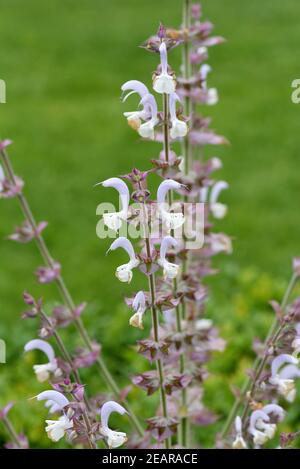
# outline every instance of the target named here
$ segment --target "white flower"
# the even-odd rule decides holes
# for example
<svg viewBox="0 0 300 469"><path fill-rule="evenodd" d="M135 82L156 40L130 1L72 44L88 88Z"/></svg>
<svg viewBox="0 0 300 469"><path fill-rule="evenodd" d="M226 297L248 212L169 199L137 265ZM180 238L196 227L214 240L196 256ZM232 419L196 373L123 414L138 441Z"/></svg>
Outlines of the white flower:
<svg viewBox="0 0 300 469"><path fill-rule="evenodd" d="M250 420L249 433L252 435L254 444L260 446L264 444L269 440L271 435L273 435L273 427L269 423L270 417L262 410L255 410L251 415Z"/></svg>
<svg viewBox="0 0 300 469"><path fill-rule="evenodd" d="M171 179L167 179L162 182L159 187L157 192L157 196L158 208L162 219L168 232L172 230L176 230L184 224L185 219L183 213L179 212L180 213L170 213L165 209L167 192L170 190L178 190L183 187L181 184Z"/></svg>
<svg viewBox="0 0 300 469"><path fill-rule="evenodd" d="M212 320L208 319L200 319L195 321L195 327L197 331L204 331L209 330L212 326L213 324Z"/></svg>
<svg viewBox="0 0 300 469"><path fill-rule="evenodd" d="M166 260L166 256L168 248L172 247L176 247L178 244L176 240L172 237L171 236L168 236L164 237L161 243L160 252L160 257L158 261L158 263L163 269L163 274L165 279L167 279L171 280L177 277L177 276L179 272L179 265L171 263Z"/></svg>
<svg viewBox="0 0 300 469"><path fill-rule="evenodd" d="M144 138L154 139L154 129L158 122L157 111L157 105L155 99L153 95L149 93L148 88L142 83L136 80L132 80L125 83L121 88L123 92L130 90L132 90L124 97L123 102L133 93L138 93L141 98L139 105L143 107L140 111L126 112L124 114L127 119L128 123L133 129L138 131L139 135ZM143 124L142 121L146 121Z"/></svg>
<svg viewBox="0 0 300 469"><path fill-rule="evenodd" d="M132 269L138 266L139 262L135 256L134 250L132 244L127 238L123 237L118 237L112 244L107 252L114 250L121 247L129 254L130 260L128 263L121 265L116 269L116 276L121 282L125 282L130 283L133 276Z"/></svg>
<svg viewBox="0 0 300 469"><path fill-rule="evenodd" d="M122 225L122 221L127 219L129 202L130 197L128 188L124 181L119 178L110 178L95 185L101 185L104 187L112 187L118 191L121 205L121 209L119 212L111 213L107 213L103 214L103 221L106 226L114 231L118 231Z"/></svg>
<svg viewBox="0 0 300 469"><path fill-rule="evenodd" d="M278 393L284 397L288 402L293 402L296 396L296 390L294 378L296 377L300 377L300 371L296 365L298 365L298 360L294 356L287 354L282 354L273 359L271 366L271 370L272 374L269 380L271 384L277 387Z"/></svg>
<svg viewBox="0 0 300 469"><path fill-rule="evenodd" d="M42 383L43 382L47 381L49 378L51 373L55 373L55 372L57 369L57 364L55 363L47 363L49 364L34 365L33 368L36 375L38 381Z"/></svg>
<svg viewBox="0 0 300 469"><path fill-rule="evenodd" d="M135 314L130 318L129 323L131 326L143 329L143 316L146 310L146 305L145 296L143 292L144 291L139 291L136 295L133 301L132 306L135 312Z"/></svg>
<svg viewBox="0 0 300 469"><path fill-rule="evenodd" d="M57 441L61 439L65 434L67 430L73 428L73 422L71 418L73 414L72 409L69 409L67 414L62 415L58 420L46 420L47 425L45 429L49 438L53 441ZM61 393L53 390L49 390L41 393L36 396L37 401L46 400L46 407L48 407L51 413L59 411L63 411L66 406L69 405L69 400Z"/></svg>
<svg viewBox="0 0 300 469"><path fill-rule="evenodd" d="M138 132L141 137L150 139L154 140L154 129L158 122L157 111L157 105L154 96L150 94L149 94L142 98L141 103L142 104L149 107L151 116L150 120L147 121L138 128Z"/></svg>
<svg viewBox="0 0 300 469"><path fill-rule="evenodd" d="M60 370L57 365L57 360L56 360L54 351L51 345L45 341L38 339L29 341L25 346L23 351L27 352L33 350L40 350L45 353L49 361L48 363L35 365L33 367L34 371L39 382L43 382L48 380L51 374L54 374L55 376L59 376L62 374Z"/></svg>
<svg viewBox="0 0 300 469"><path fill-rule="evenodd" d="M170 101L169 105L171 121L171 125L170 136L174 139L183 137L187 135L188 129L187 124L183 121L178 119L176 113L176 101L180 101L180 99L176 93L172 93L170 96Z"/></svg>
<svg viewBox="0 0 300 469"><path fill-rule="evenodd" d="M126 433L122 432L112 431L108 426L108 421L111 413L116 412L123 416L126 412L127 413L126 409L119 404L113 401L109 401L104 403L101 409L101 433L106 439L109 449L116 448L124 444L127 440Z"/></svg>
<svg viewBox="0 0 300 469"><path fill-rule="evenodd" d="M151 115L149 107L145 106L139 111L125 112L124 115L127 119L128 123L134 130L138 130L141 124L141 120L145 121L145 120L149 119ZM135 93L139 94L141 99L149 93L148 89L142 82L135 80L130 80L123 84L121 88L123 93L129 91L124 97L122 101L125 102L129 96Z"/></svg>
<svg viewBox="0 0 300 469"><path fill-rule="evenodd" d="M72 428L73 426L73 421L69 419L66 415L62 415L58 420L46 420L47 427L46 425L45 429L46 431L48 436L52 441L56 442L60 440L65 435L66 431L67 430Z"/></svg>
<svg viewBox="0 0 300 469"><path fill-rule="evenodd" d="M162 94L170 94L175 92L176 83L173 77L170 75L168 73L167 50L166 45L163 41L159 48L161 63L161 73L157 76L154 79L153 87L156 92Z"/></svg>
<svg viewBox="0 0 300 469"><path fill-rule="evenodd" d="M247 445L243 437L242 432L242 422L240 417L238 415L235 420L236 437L232 445L232 448L235 449L247 449Z"/></svg>
<svg viewBox="0 0 300 469"><path fill-rule="evenodd" d="M216 88L211 88L207 90L207 95L206 104L211 106L217 104L219 100L218 92Z"/></svg>
<svg viewBox="0 0 300 469"><path fill-rule="evenodd" d="M210 242L211 248L215 254L217 254L221 252L224 252L230 254L232 253L232 245L231 240L229 237L222 233L211 233L210 238Z"/></svg>
<svg viewBox="0 0 300 469"><path fill-rule="evenodd" d="M219 181L214 184L210 192L210 196L208 201L208 187L204 187L200 189L200 202L204 203L207 202L209 203L209 207L211 211L213 216L218 219L224 218L227 212L227 206L217 201L221 192L229 187L228 183L224 181Z"/></svg>
<svg viewBox="0 0 300 469"><path fill-rule="evenodd" d="M208 88L207 82L207 78L208 74L212 70L210 66L206 64L203 64L200 68L200 73L202 81L202 88L206 95L205 103L208 105L213 105L217 104L219 99L218 94L218 92L216 88Z"/></svg>
<svg viewBox="0 0 300 469"><path fill-rule="evenodd" d="M61 393L57 391L51 390L40 392L36 397L38 401L46 400L47 407L54 406L55 404L56 411L60 411L64 409L69 403L68 399Z"/></svg>

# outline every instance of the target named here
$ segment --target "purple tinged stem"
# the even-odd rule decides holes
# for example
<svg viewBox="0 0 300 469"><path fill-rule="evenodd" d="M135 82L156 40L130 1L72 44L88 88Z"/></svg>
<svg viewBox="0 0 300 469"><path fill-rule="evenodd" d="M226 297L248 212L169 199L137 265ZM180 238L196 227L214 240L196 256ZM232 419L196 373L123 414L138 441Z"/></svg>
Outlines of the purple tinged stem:
<svg viewBox="0 0 300 469"><path fill-rule="evenodd" d="M6 415L2 420L3 423L9 434L12 439L12 441L16 444L18 448L22 449L22 445L20 441L17 433L12 424L10 420Z"/></svg>

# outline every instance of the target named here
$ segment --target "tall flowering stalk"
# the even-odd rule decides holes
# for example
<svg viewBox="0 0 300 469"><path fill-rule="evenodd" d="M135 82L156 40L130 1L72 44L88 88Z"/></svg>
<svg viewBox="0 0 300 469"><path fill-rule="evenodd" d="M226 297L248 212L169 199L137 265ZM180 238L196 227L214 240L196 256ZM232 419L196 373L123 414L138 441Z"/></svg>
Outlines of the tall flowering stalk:
<svg viewBox="0 0 300 469"><path fill-rule="evenodd" d="M61 274L61 267L59 263L52 258L42 234L42 231L48 226L46 222L37 223L33 215L28 202L23 191L24 184L22 180L15 175L10 159L7 152L7 148L12 142L9 140L0 141L0 152L3 169L1 165L1 190L0 194L1 198L17 197L22 211L25 218L25 221L22 226L17 228L15 233L8 238L12 240L23 243L35 240L46 266L40 267L36 272L39 283L46 283L55 282L65 305L65 310L63 307L53 312L57 317L51 319L51 324L46 325L45 331L50 328L52 334L56 327L65 326L73 322L87 350L87 355L93 358L90 364L95 363L99 371L101 377L113 393L116 399L123 399L123 402L129 412L129 417L136 430L142 435L142 429L137 419L132 411L126 398L122 397L122 393L108 369L103 358L99 353L99 346L94 344L84 326L81 316L84 309L84 305L76 306ZM80 383L78 371L74 371L77 376L77 383Z"/></svg>
<svg viewBox="0 0 300 469"><path fill-rule="evenodd" d="M208 65L191 76L176 79L168 58L170 50L183 43L186 50L205 42L212 44L222 42L221 38L208 38L212 28L210 24L198 22L193 5L194 22L189 20L190 25L177 31L160 26L156 35L149 38L143 45L144 49L159 54L159 64L153 76L153 90L161 96L161 113L156 98L145 84L133 79L122 85L123 100L127 105L129 96L136 94L140 97L140 110L123 112L130 127L142 137L163 144L158 160L152 160L153 169L145 171L134 169L122 178L132 184L131 198L139 207L129 206L123 224L143 227L139 253L135 253L135 249L128 239L121 236L112 244L111 249L122 246L130 256L129 262L116 268L116 276L122 281L132 281L134 268L138 267L148 278L149 290L139 292L127 301L134 313L128 322L133 326L144 329L143 321L146 310L151 310L152 328L150 339L139 340L139 352L155 364L157 369L135 376L132 381L150 394L159 391L161 404L156 416L148 420L148 437L137 443L141 446L148 444L151 436L167 448L175 442L184 447L188 445L188 422L206 424L214 421L214 415L204 408L199 395L199 386L207 375L204 365L209 359L213 350L223 350L224 342L219 338L211 320L203 318L207 290L203 283L204 277L214 273L209 260L220 252L231 252L231 241L226 235L211 232L210 215L220 218L226 214L226 206L218 201L220 190L228 186L224 182L215 184L210 175L222 165L216 157L207 162L196 161L186 166L186 158L175 154L173 147L181 143L186 149L192 141L194 149L205 144L226 143L225 139L208 130L208 122L194 113L198 101L193 97L201 94L201 103L206 104L208 92L207 81ZM185 208L188 216L194 217L202 202L206 203L204 222L206 236L204 245L194 250L192 263L189 254L190 248L184 231L178 238L178 230L182 229L185 222ZM154 171L164 179L159 186L155 201L151 199L148 182L148 178ZM121 222L112 224L110 220L119 219L122 211L103 215L104 225L117 232L122 230ZM121 181L111 178L101 184L106 187L110 185L109 181L114 181L113 187L119 191L120 200L127 191ZM186 116L180 103L187 98L193 105L193 114ZM160 220L153 230L153 220L156 216ZM194 235L203 227L198 221ZM178 441L174 436L178 426ZM190 69L192 59L188 54ZM208 54L202 54L203 61Z"/></svg>
<svg viewBox="0 0 300 469"><path fill-rule="evenodd" d="M228 444L228 434L232 429L232 423L235 418L240 422L239 430L235 429L235 439L232 444L234 448L240 448L239 437L244 429L244 434L242 448L252 445L258 449L274 438L276 430L276 424L284 419L285 411L277 403L283 400L291 404L295 399L296 395L295 379L300 377L300 370L298 358L300 350L300 326L300 306L299 297L291 304L291 297L300 275L299 258L295 258L293 262L293 273L281 303L274 301L269 302L274 310L275 317L264 344L256 345L257 358L249 377L241 391L238 395L229 415L218 441L221 446ZM298 431L294 434L281 434L280 441L282 447L290 445L298 436ZM258 413L260 408L266 415ZM236 417L239 411L241 416Z"/></svg>

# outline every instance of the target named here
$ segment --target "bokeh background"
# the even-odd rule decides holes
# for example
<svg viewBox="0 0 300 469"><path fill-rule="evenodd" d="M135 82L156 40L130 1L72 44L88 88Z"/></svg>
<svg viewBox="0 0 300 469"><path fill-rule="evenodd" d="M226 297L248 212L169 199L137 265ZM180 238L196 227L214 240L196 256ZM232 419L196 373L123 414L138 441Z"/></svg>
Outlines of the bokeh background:
<svg viewBox="0 0 300 469"><path fill-rule="evenodd" d="M141 337L140 332L128 328L129 313L123 302L123 295L144 286L144 278L137 273L130 287L120 283L113 277L119 254L104 255L110 241L96 238L96 206L103 201L115 201L113 191L92 188L95 182L126 172L134 166L146 170L150 158L155 158L159 150L157 144L141 143L121 115L128 107L120 104L120 85L130 79L138 79L150 85L151 72L155 69L157 57L136 46L155 31L160 20L170 26L179 26L181 19L181 0L111 0L53 0L47 3L36 0L0 0L1 78L7 83L7 103L0 106L0 137L14 139L14 144L9 150L16 172L26 180L26 192L37 219L50 221L45 236L54 257L62 262L64 276L77 302L88 301L89 305L84 318L90 332L103 346L103 351L111 368L121 383L127 385L130 375L147 365L134 351L135 340ZM224 420L233 400L229 384L240 385L253 357L251 346L254 337L264 337L273 316L267 301L281 298L290 276L292 256L300 255L299 186L299 122L300 106L291 103L291 81L299 77L300 5L299 0L251 0L203 0L204 16L216 25L216 33L225 36L229 42L210 50L210 63L213 67L209 85L219 88L220 104L203 112L213 116L215 129L230 140L232 146L208 150L207 155L221 156L225 165L219 176L230 182L230 190L223 196L230 209L226 219L218 223L218 230L228 232L234 239L234 255L215 259L222 272L211 283L212 294L208 303L208 316L214 319L228 343L225 353L216 357L210 368L213 373L206 386L205 402L220 416L219 422L208 429L199 429L198 440L206 447L212 445L214 432ZM32 373L33 356L23 356L22 350L25 342L36 336L36 321L20 321L20 314L24 309L21 293L25 290L43 296L49 307L59 300L55 287L37 285L33 272L41 261L34 244L17 245L3 239L22 221L16 200L0 202L0 337L7 342L7 365L0 365L0 406L10 400L17 402L11 417L18 430L24 428L35 448L50 445L43 432L45 413L40 404L26 400L41 390ZM285 428L300 428L300 400L291 407ZM133 391L131 395L134 406L140 415L149 416L143 393ZM91 369L83 374L93 392L102 391L103 385ZM180 51L175 49L169 57L174 69L180 65ZM77 344L75 334L67 333L66 338L71 347ZM4 437L0 426L0 440ZM150 402L155 407L155 397Z"/></svg>

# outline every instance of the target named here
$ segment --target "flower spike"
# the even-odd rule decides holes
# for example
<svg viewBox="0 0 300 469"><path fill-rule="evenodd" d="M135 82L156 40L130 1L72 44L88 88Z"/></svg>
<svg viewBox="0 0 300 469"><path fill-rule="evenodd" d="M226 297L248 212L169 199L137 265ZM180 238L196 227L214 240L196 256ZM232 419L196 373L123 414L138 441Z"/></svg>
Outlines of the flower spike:
<svg viewBox="0 0 300 469"><path fill-rule="evenodd" d="M111 430L108 426L108 421L110 416L112 412L116 412L122 415L127 413L126 409L119 404L113 401L109 401L104 403L101 409L101 431L102 435L106 438L108 445L110 449L119 447L124 444L127 440L126 433L122 432L118 432Z"/></svg>

